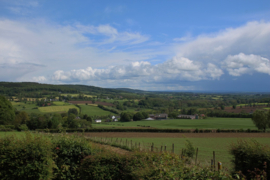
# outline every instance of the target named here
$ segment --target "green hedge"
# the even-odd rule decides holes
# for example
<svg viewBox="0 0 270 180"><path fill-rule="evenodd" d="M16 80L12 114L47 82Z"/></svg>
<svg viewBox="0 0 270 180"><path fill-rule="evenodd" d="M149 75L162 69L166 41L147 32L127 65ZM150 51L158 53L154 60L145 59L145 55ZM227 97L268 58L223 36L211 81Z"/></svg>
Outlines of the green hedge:
<svg viewBox="0 0 270 180"><path fill-rule="evenodd" d="M56 155L55 162L57 168L54 172L55 177L53 178L56 179L81 179L78 177L80 177L78 169L80 165L82 159L86 158L85 157L94 153L90 143L85 140L87 139L84 138L72 136L66 136L60 135L62 136L54 136L50 139L52 139L53 146L52 150L55 155Z"/></svg>
<svg viewBox="0 0 270 180"><path fill-rule="evenodd" d="M233 154L233 159L232 161L234 165L234 168L235 172L240 172L249 179L255 177L251 177L255 174L261 173L263 170L267 170L266 171L269 177L270 175L270 147L259 143L255 140L239 140L235 143L231 144L230 151L229 151L232 156ZM265 169L265 165L264 166L265 161L268 164L267 169ZM255 171L254 173L254 168L258 168L256 173Z"/></svg>
<svg viewBox="0 0 270 180"><path fill-rule="evenodd" d="M43 137L37 135L33 137L29 132L25 136L20 139L18 139L13 136L6 137L0 139L0 179L3 180L17 179L24 180L36 180L40 179L47 180L52 179L53 175L52 169L55 167L53 160L53 154L51 150L52 148L52 143L47 139Z"/></svg>
<svg viewBox="0 0 270 180"><path fill-rule="evenodd" d="M229 180L233 178L221 171L213 171L209 168L203 168L196 166L185 166L185 161L181 160L178 155L166 153L148 153L140 152L130 153L127 155L122 155L108 152L104 152L96 155L87 157L83 161L80 169L81 179L86 180L90 179L93 180L103 180L108 179L112 180L127 179L131 180L146 179L158 180L161 179L225 179Z"/></svg>
<svg viewBox="0 0 270 180"><path fill-rule="evenodd" d="M56 135L42 136L37 134L33 135L31 133L27 132L25 136L18 138L14 136L8 136L0 139L0 180L51 180L56 179L58 180L63 179L76 180L80 180L80 175L78 170L82 161L86 156L94 154L101 151L100 148L92 148L91 144L84 138L72 136Z"/></svg>
<svg viewBox="0 0 270 180"><path fill-rule="evenodd" d="M195 129L194 131L189 129L158 129L150 128L146 129L140 128L95 128L91 129L66 129L62 131L70 133L75 132L144 132L163 133L213 133L211 132L216 133L244 133L242 132L249 133L265 133L265 132L258 130L254 130L246 129L248 130L238 129L218 129L213 131L210 129ZM36 129L37 132L45 132L56 133L63 132L57 129ZM270 133L270 131L267 131L267 133Z"/></svg>

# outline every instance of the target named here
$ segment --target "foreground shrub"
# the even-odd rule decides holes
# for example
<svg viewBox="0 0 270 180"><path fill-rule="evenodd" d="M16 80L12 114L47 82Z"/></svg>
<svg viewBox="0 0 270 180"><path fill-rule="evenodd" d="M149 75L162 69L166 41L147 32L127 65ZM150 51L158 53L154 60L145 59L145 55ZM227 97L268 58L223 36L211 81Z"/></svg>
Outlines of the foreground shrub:
<svg viewBox="0 0 270 180"><path fill-rule="evenodd" d="M270 162L270 147L259 143L255 140L238 140L237 143L233 143L230 148L230 154L233 155L234 159L232 161L234 165L234 170L237 172L242 172L239 174L244 174L242 175L249 177L247 178L252 178L252 170L253 172L256 168L256 171L262 171L266 170L268 175L270 175L270 168L268 167L267 171L265 168L265 161L269 166Z"/></svg>
<svg viewBox="0 0 270 180"><path fill-rule="evenodd" d="M46 180L52 179L53 174L52 171L55 166L52 157L53 156L51 151L52 145L49 139L36 135L34 136L27 132L24 138L18 139L13 136L6 137L0 139L0 179L3 180L17 179L20 180L37 180L41 179Z"/></svg>
<svg viewBox="0 0 270 180"><path fill-rule="evenodd" d="M80 170L81 174L81 179L84 180L92 179L93 180L119 180L130 179L128 180L147 179L157 180L164 179L232 179L229 175L221 171L212 171L211 168L202 168L197 166L185 165L184 161L179 158L179 156L173 154L167 153L155 153L137 152L131 153L127 155L121 155L113 153L108 152L104 152L97 155L89 156L83 160Z"/></svg>
<svg viewBox="0 0 270 180"><path fill-rule="evenodd" d="M55 162L57 166L57 168L54 172L55 176L55 179L80 179L80 175L78 169L80 165L82 159L83 159L87 156L92 154L93 153L90 142L87 142L85 138L72 136L61 135L59 136L52 136L53 150L53 151L56 155Z"/></svg>

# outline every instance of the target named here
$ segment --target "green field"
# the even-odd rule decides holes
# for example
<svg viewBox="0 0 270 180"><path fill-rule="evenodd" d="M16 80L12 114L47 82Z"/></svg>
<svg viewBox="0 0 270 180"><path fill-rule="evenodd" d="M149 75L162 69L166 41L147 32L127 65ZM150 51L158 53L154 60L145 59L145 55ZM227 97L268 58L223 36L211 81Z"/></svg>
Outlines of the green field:
<svg viewBox="0 0 270 180"><path fill-rule="evenodd" d="M171 151L172 147L172 143L173 145L174 143L175 153L180 154L183 147L184 149L185 147L185 143L186 139L187 139L192 142L193 146L198 149L198 159L201 163L205 163L210 165L212 157L213 157L213 151L215 151L216 158L216 162L220 161L221 162L222 162L224 168L231 168L232 166L230 162L232 158L232 157L229 153L229 148L231 143L236 142L239 138L124 138L123 136L123 141L124 143L127 139L128 141L132 140L133 144L138 143L136 144L140 143L141 147L150 149L151 144L154 143L155 151L160 151L160 147L163 146L163 151L164 149L165 144L167 148L167 151ZM269 145L270 147L270 138L252 138L263 144ZM243 138L246 139L251 139L249 138Z"/></svg>
<svg viewBox="0 0 270 180"><path fill-rule="evenodd" d="M19 132L16 131L12 132L0 132L0 138L11 135L13 135L20 138L21 137L26 133L22 132Z"/></svg>
<svg viewBox="0 0 270 180"><path fill-rule="evenodd" d="M76 108L78 111L79 113L79 108L73 105L67 105L65 106L52 106L40 107L38 108L40 112L47 113L63 112L69 112L67 111L71 108Z"/></svg>
<svg viewBox="0 0 270 180"><path fill-rule="evenodd" d="M75 96L79 96L79 94L61 94L61 96L67 96L67 95L75 97ZM89 97L95 97L97 96L89 95L84 94L84 96Z"/></svg>
<svg viewBox="0 0 270 180"><path fill-rule="evenodd" d="M54 100L53 105L60 106L69 105L71 104L61 101L55 101Z"/></svg>
<svg viewBox="0 0 270 180"><path fill-rule="evenodd" d="M89 105L79 105L81 108L81 114L87 114L89 116L100 116L113 115L113 113L99 108L100 107Z"/></svg>
<svg viewBox="0 0 270 180"><path fill-rule="evenodd" d="M209 118L205 119L201 119L191 120L181 119L167 120L139 121L128 122L106 123L106 125L102 124L97 124L93 126L96 127L108 127L112 126L117 128L118 125L122 127L140 127L137 125L144 126L149 126L155 128L168 128L189 129L197 129L195 128L202 129L257 129L250 118Z"/></svg>
<svg viewBox="0 0 270 180"><path fill-rule="evenodd" d="M40 109L32 109L38 106L35 105L37 104L33 104L30 102L25 103L23 102L15 102L11 101L11 103L13 106L15 108L19 111L24 111L30 114L33 113L43 113L38 110Z"/></svg>
<svg viewBox="0 0 270 180"><path fill-rule="evenodd" d="M251 103L253 106L253 104L258 105L267 105L269 103ZM251 104L239 104L236 106L246 106L244 105L248 106Z"/></svg>

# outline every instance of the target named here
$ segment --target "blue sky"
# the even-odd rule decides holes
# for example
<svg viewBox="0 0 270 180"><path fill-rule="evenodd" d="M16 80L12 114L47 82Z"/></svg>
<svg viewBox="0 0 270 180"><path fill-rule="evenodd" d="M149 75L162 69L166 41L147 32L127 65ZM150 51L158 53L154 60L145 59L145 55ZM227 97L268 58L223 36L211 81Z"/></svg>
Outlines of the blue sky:
<svg viewBox="0 0 270 180"><path fill-rule="evenodd" d="M0 81L31 81L54 84L81 84L115 88L123 87L146 90L215 91L243 91L248 92L255 91L270 92L270 1L265 0L257 1L178 1L174 0L166 1L157 0L139 1L89 1L77 1L67 0L63 1L41 0L0 0Z"/></svg>

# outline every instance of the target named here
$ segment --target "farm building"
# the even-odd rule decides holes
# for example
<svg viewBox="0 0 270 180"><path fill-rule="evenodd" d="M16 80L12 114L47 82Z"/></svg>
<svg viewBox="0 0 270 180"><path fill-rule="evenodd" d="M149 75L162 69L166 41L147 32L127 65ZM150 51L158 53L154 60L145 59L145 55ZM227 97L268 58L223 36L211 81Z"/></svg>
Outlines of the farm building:
<svg viewBox="0 0 270 180"><path fill-rule="evenodd" d="M167 119L168 118L168 114L164 114L166 113L162 114L149 114L149 117L153 119Z"/></svg>
<svg viewBox="0 0 270 180"><path fill-rule="evenodd" d="M95 120L95 123L101 123L103 121L101 120Z"/></svg>

